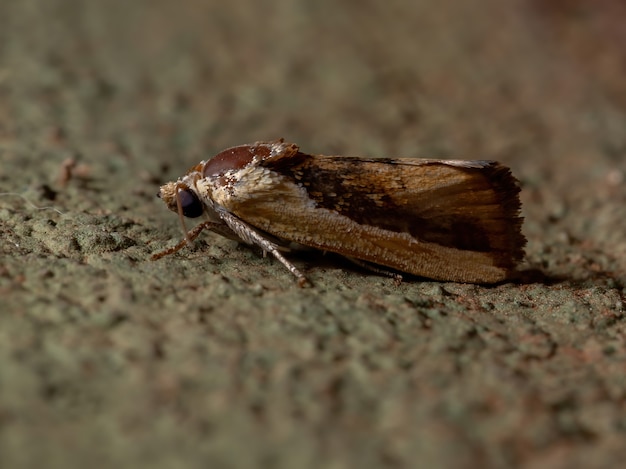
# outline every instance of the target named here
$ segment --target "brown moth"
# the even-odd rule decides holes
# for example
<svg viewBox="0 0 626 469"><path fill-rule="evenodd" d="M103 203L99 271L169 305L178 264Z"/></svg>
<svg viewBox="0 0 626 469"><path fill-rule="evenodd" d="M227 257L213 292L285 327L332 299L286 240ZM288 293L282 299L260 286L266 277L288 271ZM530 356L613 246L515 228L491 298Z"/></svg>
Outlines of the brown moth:
<svg viewBox="0 0 626 469"><path fill-rule="evenodd" d="M281 254L302 246L337 253L377 272L389 273L390 269L436 280L475 283L494 283L509 279L524 254L525 239L521 231L519 185L508 168L489 160L381 159L312 155L300 152L297 145L282 140L247 144L227 149L193 167L180 180L162 185L159 196L171 210L178 213L187 236L177 245L154 255L153 260L175 252L194 240L205 229L260 248L274 256L304 285L308 279ZM190 231L186 231L183 217L194 218L204 216L206 220Z"/></svg>

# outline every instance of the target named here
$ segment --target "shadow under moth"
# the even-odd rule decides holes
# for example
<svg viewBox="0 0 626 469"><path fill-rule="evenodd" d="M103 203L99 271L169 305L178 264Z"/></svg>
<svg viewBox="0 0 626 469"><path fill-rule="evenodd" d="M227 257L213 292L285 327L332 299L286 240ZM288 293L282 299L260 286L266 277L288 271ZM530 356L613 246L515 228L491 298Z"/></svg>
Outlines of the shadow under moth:
<svg viewBox="0 0 626 469"><path fill-rule="evenodd" d="M269 252L296 276L301 287L308 280L282 253L305 247L337 253L379 273L403 272L436 280L475 283L496 283L510 278L524 254L525 239L521 231L519 185L508 168L490 160L380 159L314 155L302 153L297 145L282 140L247 144L227 149L191 168L185 176L162 186L158 195L172 211L178 213L186 235L178 244L152 256L157 259L180 250L206 229ZM205 217L204 221L188 232L183 218Z"/></svg>

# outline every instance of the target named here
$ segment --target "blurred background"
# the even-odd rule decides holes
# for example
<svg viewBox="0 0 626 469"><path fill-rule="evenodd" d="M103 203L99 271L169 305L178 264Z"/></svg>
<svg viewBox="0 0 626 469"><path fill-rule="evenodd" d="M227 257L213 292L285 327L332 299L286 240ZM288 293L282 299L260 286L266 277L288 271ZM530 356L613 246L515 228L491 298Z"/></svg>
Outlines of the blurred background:
<svg viewBox="0 0 626 469"><path fill-rule="evenodd" d="M567 152L570 159L609 159L623 151L622 114L624 106L624 5L620 1L600 0L592 6L582 0L490 2L418 1L363 2L236 0L227 5L206 0L124 2L115 0L106 3L65 0L41 1L29 0L16 5L6 2L2 7L2 77L5 138L25 128L55 126L69 139L78 135L103 140L130 140L138 125L162 130L154 146L165 143L203 154L226 145L282 135L315 150L349 149L374 154L513 157L536 155L537 164Z"/></svg>

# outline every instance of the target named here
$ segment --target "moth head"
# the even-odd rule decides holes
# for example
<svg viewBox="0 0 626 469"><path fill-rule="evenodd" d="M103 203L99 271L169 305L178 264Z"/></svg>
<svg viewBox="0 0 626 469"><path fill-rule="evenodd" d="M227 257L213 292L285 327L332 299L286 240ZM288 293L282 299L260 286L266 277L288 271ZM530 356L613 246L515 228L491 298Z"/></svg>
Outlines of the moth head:
<svg viewBox="0 0 626 469"><path fill-rule="evenodd" d="M204 207L197 195L187 184L180 182L172 182L162 185L157 196L163 200L169 209L177 213L181 216L192 218L196 218L200 216L204 213Z"/></svg>

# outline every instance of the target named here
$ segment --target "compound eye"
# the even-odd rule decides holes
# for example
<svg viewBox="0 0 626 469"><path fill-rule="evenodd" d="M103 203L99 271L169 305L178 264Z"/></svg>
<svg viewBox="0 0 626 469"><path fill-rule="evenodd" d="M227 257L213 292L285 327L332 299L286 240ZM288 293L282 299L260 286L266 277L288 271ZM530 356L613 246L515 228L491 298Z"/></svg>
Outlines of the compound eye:
<svg viewBox="0 0 626 469"><path fill-rule="evenodd" d="M190 218L195 218L200 216L203 214L204 208L202 203L194 192L188 189L182 189L184 190L179 190L177 194L182 210L184 216Z"/></svg>

